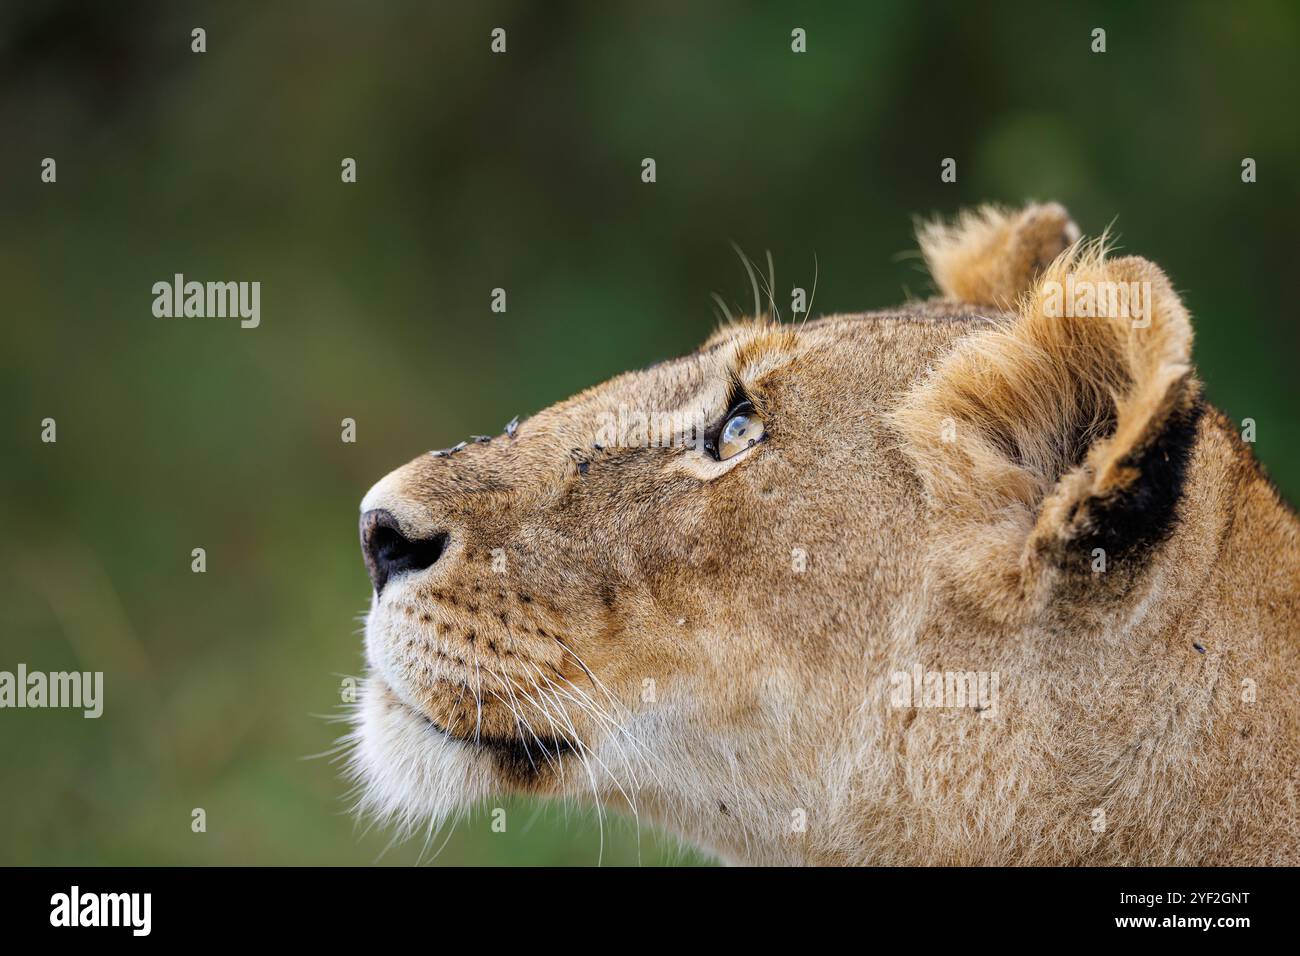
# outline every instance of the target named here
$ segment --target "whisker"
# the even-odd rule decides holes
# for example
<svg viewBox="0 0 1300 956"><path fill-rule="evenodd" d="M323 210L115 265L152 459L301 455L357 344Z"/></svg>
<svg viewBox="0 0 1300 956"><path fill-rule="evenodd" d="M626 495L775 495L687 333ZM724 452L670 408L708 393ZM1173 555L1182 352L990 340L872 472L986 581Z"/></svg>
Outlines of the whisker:
<svg viewBox="0 0 1300 956"><path fill-rule="evenodd" d="M813 311L819 276L819 262L816 254L814 251L814 280L808 303L805 310L803 322L800 325L801 329L806 324Z"/></svg>
<svg viewBox="0 0 1300 956"><path fill-rule="evenodd" d="M740 258L750 278L754 299L754 317L759 318L762 312L758 281L753 267L748 257L743 251L738 244L733 241L731 243L733 249Z"/></svg>

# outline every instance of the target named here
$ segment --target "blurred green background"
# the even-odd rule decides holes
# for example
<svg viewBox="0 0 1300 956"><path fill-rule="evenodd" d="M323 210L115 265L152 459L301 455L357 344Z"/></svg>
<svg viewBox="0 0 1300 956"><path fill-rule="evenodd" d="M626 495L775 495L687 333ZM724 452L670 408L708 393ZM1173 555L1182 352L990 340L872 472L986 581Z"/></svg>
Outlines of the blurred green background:
<svg viewBox="0 0 1300 956"><path fill-rule="evenodd" d="M0 669L104 670L107 709L97 722L68 711L0 711L0 863L415 863L422 847L353 821L334 765L302 758L332 746L341 677L361 670L358 618L370 598L356 543L356 505L373 480L418 453L487 432L622 370L693 349L715 324L710 292L743 304L750 286L728 241L757 257L771 249L783 295L820 268L816 312L883 308L930 288L911 250L911 218L986 200L1061 199L1089 234L1113 223L1123 247L1161 262L1195 315L1198 359L1212 399L1236 419L1256 419L1259 455L1292 501L1300 497L1295 274L1300 255L1300 162L1296 96L1300 16L1292 4L815 4L236 3L77 4L53 1L0 7L0 409ZM600 836L593 814L519 803L503 836L481 814L456 829L438 863L596 863ZM153 318L151 285L178 272L198 280L261 280L262 327L242 331L234 320ZM605 829L604 863L700 862L675 841L619 823ZM489 53L489 30L507 28L508 54ZM941 158L958 159L958 183L940 184ZM359 182L340 183L341 158L356 157ZM489 311L490 289L508 289L508 313ZM58 184L40 183L40 161L57 159ZM189 52L194 26L206 28L208 53ZM57 419L58 444L40 443L44 417ZM193 547L207 549L207 574L190 573ZM1107 53L1089 52L1093 27L1107 29ZM792 28L807 30L808 53L790 52ZM1255 157L1259 182L1242 184L1239 164ZM657 159L658 183L639 181L645 156ZM357 420L357 443L340 442L342 418ZM207 810L208 832L191 833L193 807Z"/></svg>

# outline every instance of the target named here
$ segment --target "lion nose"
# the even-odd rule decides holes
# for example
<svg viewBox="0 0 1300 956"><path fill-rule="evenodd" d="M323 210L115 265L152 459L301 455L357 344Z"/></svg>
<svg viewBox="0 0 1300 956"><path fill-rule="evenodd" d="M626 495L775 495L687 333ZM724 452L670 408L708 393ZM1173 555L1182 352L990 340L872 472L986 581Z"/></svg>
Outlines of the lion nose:
<svg viewBox="0 0 1300 956"><path fill-rule="evenodd" d="M436 563L445 551L449 542L449 536L446 532L420 539L408 538L402 531L396 518L387 510L375 509L362 513L360 521L360 532L363 555L367 569L377 595L381 593L385 585L391 578L404 572L425 570Z"/></svg>

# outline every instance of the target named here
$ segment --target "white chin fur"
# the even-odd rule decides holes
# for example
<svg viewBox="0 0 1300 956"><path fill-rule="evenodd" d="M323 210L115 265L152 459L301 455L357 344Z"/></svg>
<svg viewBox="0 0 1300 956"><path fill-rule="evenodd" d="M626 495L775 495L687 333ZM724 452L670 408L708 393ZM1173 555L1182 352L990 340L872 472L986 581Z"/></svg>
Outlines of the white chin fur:
<svg viewBox="0 0 1300 956"><path fill-rule="evenodd" d="M435 828L456 812L493 792L491 771L463 746L447 738L396 700L383 682L371 676L362 687L352 737L354 744L349 767L360 788L358 811L411 828L431 823Z"/></svg>

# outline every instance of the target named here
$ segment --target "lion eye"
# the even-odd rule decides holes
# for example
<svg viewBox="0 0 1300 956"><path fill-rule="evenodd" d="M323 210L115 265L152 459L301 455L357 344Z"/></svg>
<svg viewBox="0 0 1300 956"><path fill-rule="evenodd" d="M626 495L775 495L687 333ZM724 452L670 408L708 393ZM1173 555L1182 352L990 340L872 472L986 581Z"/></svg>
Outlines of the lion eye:
<svg viewBox="0 0 1300 956"><path fill-rule="evenodd" d="M717 457L719 461L728 459L761 440L765 432L763 419L751 408L732 415L725 423L718 437L717 446Z"/></svg>

